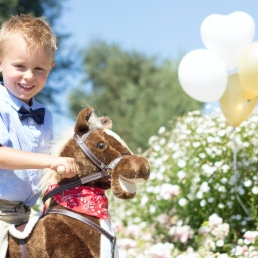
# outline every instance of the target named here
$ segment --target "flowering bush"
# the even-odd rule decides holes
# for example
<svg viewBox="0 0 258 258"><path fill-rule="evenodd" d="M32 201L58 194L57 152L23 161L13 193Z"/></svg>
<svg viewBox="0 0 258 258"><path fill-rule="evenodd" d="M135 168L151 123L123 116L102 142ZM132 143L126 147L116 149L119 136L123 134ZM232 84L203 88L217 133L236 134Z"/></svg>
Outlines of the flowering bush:
<svg viewBox="0 0 258 258"><path fill-rule="evenodd" d="M258 209L258 112L256 109L240 126L233 128L227 125L224 116L220 113L205 115L200 112L192 112L171 122L169 128L161 127L157 136L150 137L150 149L144 154L148 159L151 166L151 174L150 179L139 187L136 197L127 201L115 199L111 196L110 212L116 228L121 257L158 257L162 258L177 257L181 258L190 257L217 257L221 258L232 257L258 257L258 233L257 229Z"/></svg>

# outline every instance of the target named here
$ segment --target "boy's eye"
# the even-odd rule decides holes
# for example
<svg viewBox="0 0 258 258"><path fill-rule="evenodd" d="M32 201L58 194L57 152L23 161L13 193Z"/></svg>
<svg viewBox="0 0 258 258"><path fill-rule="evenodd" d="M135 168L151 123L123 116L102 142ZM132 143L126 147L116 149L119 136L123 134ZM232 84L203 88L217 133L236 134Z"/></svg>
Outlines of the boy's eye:
<svg viewBox="0 0 258 258"><path fill-rule="evenodd" d="M40 67L36 67L35 70L41 72L45 71L44 70L44 69Z"/></svg>
<svg viewBox="0 0 258 258"><path fill-rule="evenodd" d="M18 65L20 64L14 66L16 66L16 67L21 69L25 67L22 65Z"/></svg>

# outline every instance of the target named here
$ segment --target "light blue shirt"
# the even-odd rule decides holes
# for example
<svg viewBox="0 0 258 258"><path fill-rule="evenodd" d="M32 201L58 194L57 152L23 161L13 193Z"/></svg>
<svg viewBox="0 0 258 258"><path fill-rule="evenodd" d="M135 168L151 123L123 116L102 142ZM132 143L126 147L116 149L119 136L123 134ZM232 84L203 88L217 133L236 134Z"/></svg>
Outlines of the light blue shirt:
<svg viewBox="0 0 258 258"><path fill-rule="evenodd" d="M18 110L23 106L27 109L29 109L28 105L14 96L4 87L0 84L0 142L3 146L12 147L12 148L31 152L44 153L48 153L51 140L52 140L52 114L46 109L45 111L44 124L40 125L35 122L31 117L21 121L18 114ZM41 178L41 170L36 169L18 170L10 170L0 169L0 199L12 201L19 201L28 206L32 206L35 204L41 193L38 184ZM34 109L45 107L34 99L33 98L31 108Z"/></svg>

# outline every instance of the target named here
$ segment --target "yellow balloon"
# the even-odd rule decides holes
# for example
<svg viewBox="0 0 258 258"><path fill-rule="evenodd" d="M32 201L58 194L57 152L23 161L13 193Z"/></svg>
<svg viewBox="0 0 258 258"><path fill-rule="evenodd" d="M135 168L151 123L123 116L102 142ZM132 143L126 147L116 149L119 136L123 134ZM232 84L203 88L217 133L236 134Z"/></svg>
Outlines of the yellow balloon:
<svg viewBox="0 0 258 258"><path fill-rule="evenodd" d="M242 87L241 88L239 77L237 73L233 74L231 74L228 79L228 83L225 91L219 102L220 102L220 106L223 113L229 125L236 127L239 125L248 117L255 107L257 103L258 99L258 97L256 97L250 100L246 99Z"/></svg>
<svg viewBox="0 0 258 258"><path fill-rule="evenodd" d="M238 63L238 71L239 77L246 99L251 99L255 98L258 94L258 42L254 42L244 49L239 56Z"/></svg>

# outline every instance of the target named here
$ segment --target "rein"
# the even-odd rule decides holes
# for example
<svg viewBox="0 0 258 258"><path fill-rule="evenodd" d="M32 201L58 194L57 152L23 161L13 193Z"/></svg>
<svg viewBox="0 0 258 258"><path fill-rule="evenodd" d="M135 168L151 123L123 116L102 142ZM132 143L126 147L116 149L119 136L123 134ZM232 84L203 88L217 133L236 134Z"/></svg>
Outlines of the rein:
<svg viewBox="0 0 258 258"><path fill-rule="evenodd" d="M91 182L104 177L109 177L109 173L108 175L107 171L101 171L90 175L86 176L74 181L60 186L52 190L42 197L43 202L46 202L46 200L55 195L71 188L85 184L89 182Z"/></svg>
<svg viewBox="0 0 258 258"><path fill-rule="evenodd" d="M59 214L67 216L78 220L90 226L101 233L101 234L105 235L105 237L109 239L111 243L111 252L112 258L114 258L115 253L116 237L112 235L107 231L89 219L77 213L72 212L72 211L60 209L52 209L45 214L45 216L48 214Z"/></svg>

